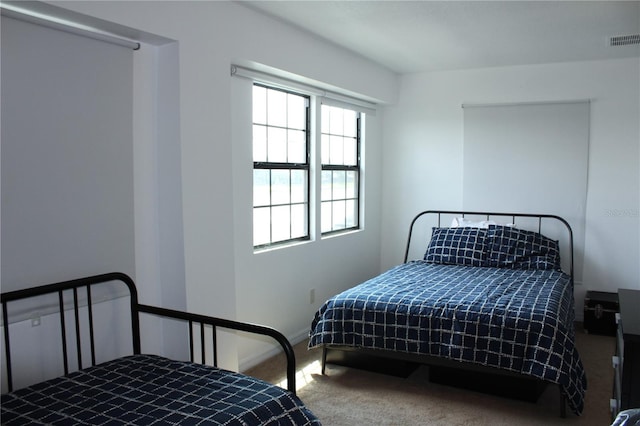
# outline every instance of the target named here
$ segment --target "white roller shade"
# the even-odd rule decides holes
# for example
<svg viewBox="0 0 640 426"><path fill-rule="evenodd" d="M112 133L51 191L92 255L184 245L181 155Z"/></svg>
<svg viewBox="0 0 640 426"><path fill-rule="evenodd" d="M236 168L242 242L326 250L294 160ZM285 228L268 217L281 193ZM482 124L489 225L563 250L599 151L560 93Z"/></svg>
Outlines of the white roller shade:
<svg viewBox="0 0 640 426"><path fill-rule="evenodd" d="M464 156L463 179L463 208L468 210L542 213L559 215L568 220L573 228L576 257L576 280L581 282L587 186L590 104L588 100L562 102L484 105L464 105Z"/></svg>
<svg viewBox="0 0 640 426"><path fill-rule="evenodd" d="M2 16L1 81L2 86L1 217L1 279L3 291L87 275L117 270L133 275L135 271L133 189L132 106L133 53L131 49Z"/></svg>

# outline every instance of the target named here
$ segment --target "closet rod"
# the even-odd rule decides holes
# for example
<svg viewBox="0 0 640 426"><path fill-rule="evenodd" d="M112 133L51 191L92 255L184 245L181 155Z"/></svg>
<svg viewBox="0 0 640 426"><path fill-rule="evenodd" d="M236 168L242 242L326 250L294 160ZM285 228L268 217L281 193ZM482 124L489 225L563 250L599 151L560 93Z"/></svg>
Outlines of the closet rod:
<svg viewBox="0 0 640 426"><path fill-rule="evenodd" d="M139 42L123 38L117 36L86 25L57 18L19 7L13 4L8 4L4 2L0 4L1 15L50 28L106 42L135 50L139 50L141 46Z"/></svg>

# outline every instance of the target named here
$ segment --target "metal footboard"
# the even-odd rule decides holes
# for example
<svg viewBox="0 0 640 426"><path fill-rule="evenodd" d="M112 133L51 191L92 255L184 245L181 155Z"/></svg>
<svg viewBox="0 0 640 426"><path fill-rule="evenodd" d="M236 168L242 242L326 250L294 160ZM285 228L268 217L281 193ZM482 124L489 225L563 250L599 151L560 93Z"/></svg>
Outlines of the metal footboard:
<svg viewBox="0 0 640 426"><path fill-rule="evenodd" d="M278 331L270 327L180 311L142 304L138 303L138 294L134 281L124 273L114 272L3 293L0 297L2 308L4 355L6 370L6 384L9 392L14 390L14 372L12 366L12 354L11 335L8 309L9 305L18 301L45 295L53 295L57 297L57 306L52 307L59 318L63 368L65 376L70 373L70 365L76 365L79 369L96 365L96 346L94 305L97 303L92 290L95 285L111 282L122 282L128 290L129 306L131 318L131 354L141 354L140 313L187 323L189 331L189 346L190 358L193 363L198 357L203 364L206 357L205 329L211 334L213 366L218 365L218 354L217 329L223 329L245 332L270 337L278 342L285 354L286 360L287 389L295 394L296 390L295 375L295 354L292 346L286 337ZM81 308L86 308L86 314L80 315ZM73 324L68 324L70 311ZM72 336L68 336L68 330L72 330ZM89 347L87 360L86 347Z"/></svg>

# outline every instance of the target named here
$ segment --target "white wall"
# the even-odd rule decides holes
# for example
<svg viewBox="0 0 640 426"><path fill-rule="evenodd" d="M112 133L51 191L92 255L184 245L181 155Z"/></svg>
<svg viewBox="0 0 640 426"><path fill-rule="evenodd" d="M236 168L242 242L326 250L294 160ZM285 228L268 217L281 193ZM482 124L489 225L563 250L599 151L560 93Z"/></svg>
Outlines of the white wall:
<svg viewBox="0 0 640 426"><path fill-rule="evenodd" d="M581 318L583 297L586 290L616 291L620 288L640 288L640 198L640 61L636 58L616 60L427 73L402 76L398 103L385 109L383 164L382 269L401 262L409 222L417 212L427 209L458 209L462 207L463 169L463 103L500 103L592 99L583 279L584 283L576 288L576 317ZM549 210L554 206L541 206L541 210Z"/></svg>
<svg viewBox="0 0 640 426"><path fill-rule="evenodd" d="M379 268L379 218L376 214L380 197L379 172L380 123L371 128L370 169L368 178L372 183L366 195L370 216L366 218L367 228L358 234L273 252L261 257L252 255L251 241L236 218L246 216L249 211L236 211L236 206L249 207L236 197L236 191L248 191L247 181L234 170L234 166L243 160L234 158L235 136L232 129L230 64L235 63L259 63L332 85L368 98L392 102L397 90L395 74L358 56L232 2L53 2L51 4L177 41L179 53L179 96L182 203L187 309L194 312L244 320L249 319L276 327L294 338L310 323L312 307L308 304L308 290L311 285L316 286L318 300L338 288L354 284L362 277L375 275ZM234 353L221 356L233 367ZM282 264L293 265L284 275ZM241 352L240 360L250 356ZM244 226L251 228L250 220ZM276 306L267 305L276 301Z"/></svg>

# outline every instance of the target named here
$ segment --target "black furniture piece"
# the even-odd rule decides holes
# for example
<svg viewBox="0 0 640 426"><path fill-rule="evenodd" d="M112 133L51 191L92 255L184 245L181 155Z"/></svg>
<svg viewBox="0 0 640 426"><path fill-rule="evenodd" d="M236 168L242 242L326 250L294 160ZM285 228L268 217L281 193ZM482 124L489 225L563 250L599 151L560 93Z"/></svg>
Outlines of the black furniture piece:
<svg viewBox="0 0 640 426"><path fill-rule="evenodd" d="M616 354L613 358L613 365L615 370L613 396L611 403L611 408L614 419L620 411L636 408L640 408L640 309L640 290L619 289L618 293L620 304L620 312L617 317L618 322Z"/></svg>
<svg viewBox="0 0 640 426"><path fill-rule="evenodd" d="M618 294L614 293L598 291L587 291L584 301L584 329L586 333L593 334L615 336L617 328L615 318L615 314L619 312L619 307Z"/></svg>

